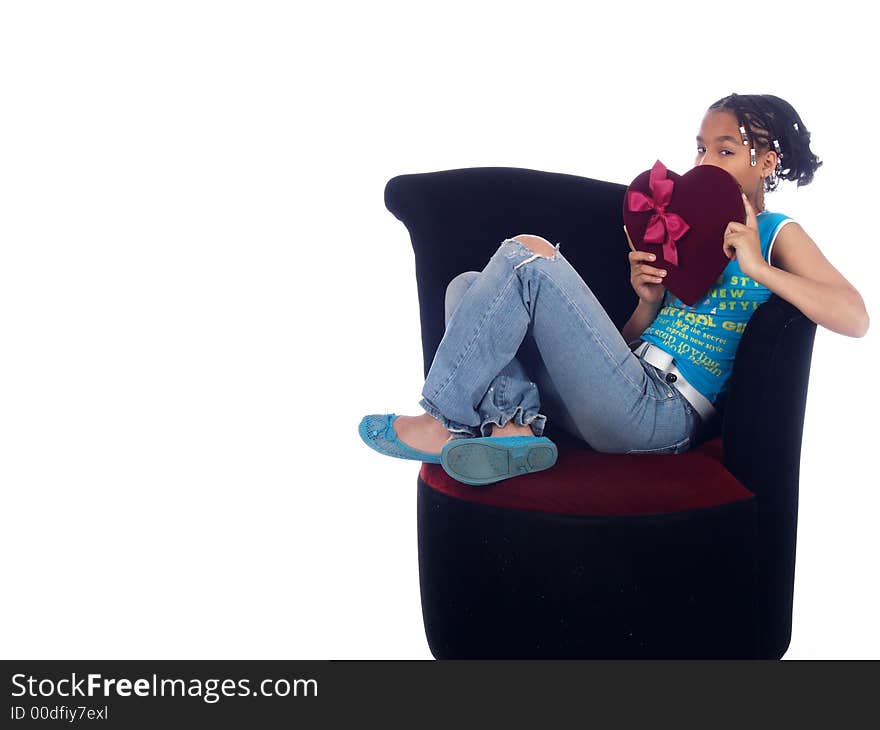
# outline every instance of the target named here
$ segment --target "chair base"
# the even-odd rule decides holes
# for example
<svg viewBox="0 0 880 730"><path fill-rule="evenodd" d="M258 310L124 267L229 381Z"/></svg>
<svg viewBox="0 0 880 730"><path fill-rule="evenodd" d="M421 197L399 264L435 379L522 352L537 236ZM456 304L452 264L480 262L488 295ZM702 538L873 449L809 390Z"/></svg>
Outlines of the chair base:
<svg viewBox="0 0 880 730"><path fill-rule="evenodd" d="M459 499L437 491L419 478L417 495L419 568L424 625L431 653L438 659L754 659L759 657L756 559L757 511L754 497L703 509L648 515L575 516L502 508Z"/></svg>

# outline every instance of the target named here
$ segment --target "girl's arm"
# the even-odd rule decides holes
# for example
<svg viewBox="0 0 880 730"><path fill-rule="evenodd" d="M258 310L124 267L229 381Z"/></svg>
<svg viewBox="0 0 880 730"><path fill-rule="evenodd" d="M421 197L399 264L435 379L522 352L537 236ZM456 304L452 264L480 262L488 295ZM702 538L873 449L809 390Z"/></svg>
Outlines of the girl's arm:
<svg viewBox="0 0 880 730"><path fill-rule="evenodd" d="M621 335L627 344L637 339L655 319L663 302L662 298L655 304L650 304L640 299L637 307L621 331Z"/></svg>
<svg viewBox="0 0 880 730"><path fill-rule="evenodd" d="M840 334L855 337L863 337L869 328L869 319L862 296L824 256L818 247L796 221L785 224L778 233L771 252L772 265L762 258L757 270L750 273L753 279L793 305L815 323Z"/></svg>

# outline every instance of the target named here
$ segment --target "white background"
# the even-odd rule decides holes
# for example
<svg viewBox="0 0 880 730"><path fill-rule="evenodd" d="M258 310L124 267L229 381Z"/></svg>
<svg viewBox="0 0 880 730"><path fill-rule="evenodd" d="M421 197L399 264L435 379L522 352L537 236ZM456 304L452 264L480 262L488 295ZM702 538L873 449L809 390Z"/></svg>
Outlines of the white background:
<svg viewBox="0 0 880 730"><path fill-rule="evenodd" d="M806 189L785 182L766 207L795 217L872 308L876 299L874 168L878 96L860 83L878 63L874 26L854 3L837 2L816 16L801 2L766 5L693 3L610 4L510 2L375 3L153 2L5 2L0 9L0 474L2 485L0 648L3 658L145 658L430 659L421 617L416 550L416 463L384 458L360 443L355 427L365 413L419 413L422 362L413 257L407 231L383 206L384 185L394 175L464 167L502 165L568 173L626 184L658 159L681 173L692 166L699 123L708 104L730 93L776 93L800 112L824 165ZM880 486L874 472L877 401L876 324L863 339L817 330L803 442L793 638L786 658L879 658L876 558Z"/></svg>

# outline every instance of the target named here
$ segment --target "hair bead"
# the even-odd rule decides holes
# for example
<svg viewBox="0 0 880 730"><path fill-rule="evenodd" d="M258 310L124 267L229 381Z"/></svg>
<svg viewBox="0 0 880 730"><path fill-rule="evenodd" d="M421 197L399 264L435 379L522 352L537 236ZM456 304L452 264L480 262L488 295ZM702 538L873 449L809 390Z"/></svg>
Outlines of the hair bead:
<svg viewBox="0 0 880 730"><path fill-rule="evenodd" d="M781 151L778 139L774 139L773 141L773 145L778 156L780 159L785 156L784 155Z"/></svg>

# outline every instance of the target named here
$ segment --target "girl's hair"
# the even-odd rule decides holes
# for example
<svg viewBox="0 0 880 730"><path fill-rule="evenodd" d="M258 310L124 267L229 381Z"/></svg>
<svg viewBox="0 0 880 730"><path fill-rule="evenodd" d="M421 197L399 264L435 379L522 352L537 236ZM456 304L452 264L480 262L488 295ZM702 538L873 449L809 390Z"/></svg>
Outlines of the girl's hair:
<svg viewBox="0 0 880 730"><path fill-rule="evenodd" d="M793 107L783 99L772 95L741 95L734 93L713 103L708 109L730 111L736 116L738 124L745 127L748 140L754 145L756 152L775 151L780 155L774 174L764 179L764 192L774 191L778 187L777 178L797 181L797 187L809 184L812 180L814 173L823 163L810 149L810 133ZM773 139L778 141L779 150L773 144Z"/></svg>

